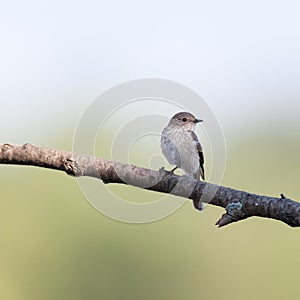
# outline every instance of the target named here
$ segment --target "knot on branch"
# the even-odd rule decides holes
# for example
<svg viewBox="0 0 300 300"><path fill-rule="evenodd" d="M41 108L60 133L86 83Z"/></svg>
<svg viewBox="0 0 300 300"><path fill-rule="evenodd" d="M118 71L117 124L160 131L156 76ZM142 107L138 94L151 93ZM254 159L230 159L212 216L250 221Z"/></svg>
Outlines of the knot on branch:
<svg viewBox="0 0 300 300"><path fill-rule="evenodd" d="M3 150L13 148L13 145L9 144L10 143L7 143L3 144L2 150L3 148Z"/></svg>
<svg viewBox="0 0 300 300"><path fill-rule="evenodd" d="M28 143L26 143L22 145L22 149L25 150L27 150L31 148L32 146L32 144Z"/></svg>
<svg viewBox="0 0 300 300"><path fill-rule="evenodd" d="M68 175L75 176L79 176L83 175L82 171L80 170L79 166L76 161L71 158L65 158L67 159L62 159L62 164L65 171Z"/></svg>
<svg viewBox="0 0 300 300"><path fill-rule="evenodd" d="M13 148L13 145L6 143L4 144L3 145L0 149L0 154L2 151L3 155L2 153L3 156L5 152L6 153L11 149Z"/></svg>
<svg viewBox="0 0 300 300"><path fill-rule="evenodd" d="M242 203L238 202L232 202L234 203L229 203L226 207L226 213L222 215L220 219L215 224L219 226L217 227L221 227L240 220L245 218L245 214L242 209L243 207Z"/></svg>

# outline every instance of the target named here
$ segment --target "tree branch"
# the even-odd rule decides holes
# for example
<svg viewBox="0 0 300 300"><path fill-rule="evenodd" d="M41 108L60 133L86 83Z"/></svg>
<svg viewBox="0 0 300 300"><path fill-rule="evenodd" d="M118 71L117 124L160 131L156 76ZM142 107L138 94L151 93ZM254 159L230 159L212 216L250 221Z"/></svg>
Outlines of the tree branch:
<svg viewBox="0 0 300 300"><path fill-rule="evenodd" d="M207 203L225 208L226 211L216 223L219 227L253 216L257 216L279 220L293 227L300 227L300 203L287 199L283 194L278 198L257 195L201 181L198 181L186 176L179 176L167 171L163 169L156 171L135 166L107 160L87 155L74 154L73 152L50 149L29 144L20 145L4 144L0 144L0 164L6 164L29 165L63 171L72 176L87 176L101 179L105 184L110 183L126 184L162 193L168 193L194 200L200 200Z"/></svg>

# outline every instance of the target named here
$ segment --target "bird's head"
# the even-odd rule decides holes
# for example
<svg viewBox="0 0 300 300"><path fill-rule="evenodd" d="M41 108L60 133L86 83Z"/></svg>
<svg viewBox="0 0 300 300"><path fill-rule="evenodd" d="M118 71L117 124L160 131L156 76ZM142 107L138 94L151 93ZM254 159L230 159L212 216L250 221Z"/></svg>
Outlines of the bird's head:
<svg viewBox="0 0 300 300"><path fill-rule="evenodd" d="M194 130L197 123L202 122L203 120L195 118L195 116L190 113L186 112L179 112L172 117L170 121L170 125L178 127L184 128L187 130Z"/></svg>

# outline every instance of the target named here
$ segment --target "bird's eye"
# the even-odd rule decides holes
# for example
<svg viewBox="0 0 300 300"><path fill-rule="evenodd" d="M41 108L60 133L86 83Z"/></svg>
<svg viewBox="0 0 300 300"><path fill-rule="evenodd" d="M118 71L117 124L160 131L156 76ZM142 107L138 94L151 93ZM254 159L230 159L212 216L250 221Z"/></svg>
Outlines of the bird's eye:
<svg viewBox="0 0 300 300"><path fill-rule="evenodd" d="M187 118L182 118L182 121L185 122L187 121Z"/></svg>

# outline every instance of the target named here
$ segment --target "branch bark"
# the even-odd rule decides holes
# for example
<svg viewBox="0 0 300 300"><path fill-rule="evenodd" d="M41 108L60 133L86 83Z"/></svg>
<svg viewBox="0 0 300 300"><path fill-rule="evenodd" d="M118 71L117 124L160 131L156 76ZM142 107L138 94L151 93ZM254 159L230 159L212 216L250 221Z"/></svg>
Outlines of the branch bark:
<svg viewBox="0 0 300 300"><path fill-rule="evenodd" d="M106 184L111 183L126 184L162 193L168 193L194 200L200 200L209 204L223 207L226 211L216 223L220 227L254 216L276 219L281 221L293 227L300 227L300 203L287 199L282 193L280 198L271 197L258 195L221 186L202 181L198 181L186 176L179 176L162 169L158 171L142 168L135 166L107 160L83 154L76 154L71 152L46 148L32 145L27 143L23 145L15 145L14 144L0 144L0 164L6 164L29 165L63 171L69 175L74 176L87 176L100 179Z"/></svg>

